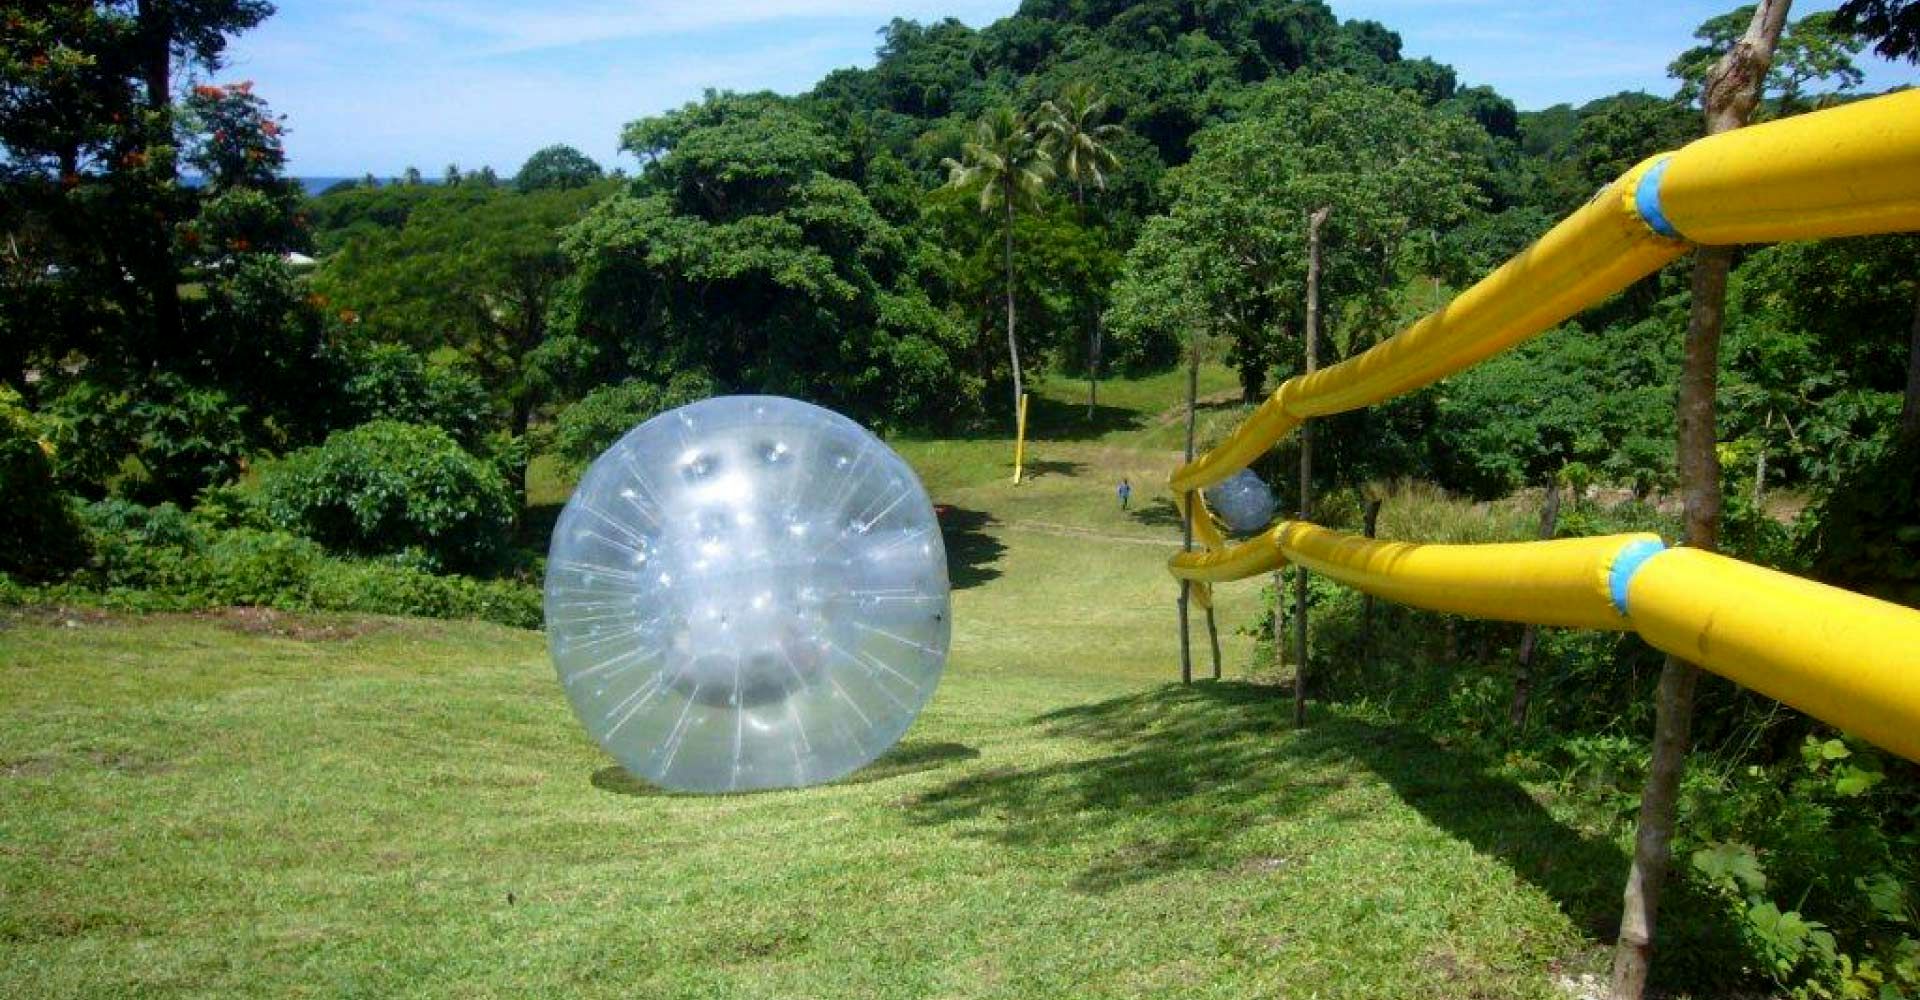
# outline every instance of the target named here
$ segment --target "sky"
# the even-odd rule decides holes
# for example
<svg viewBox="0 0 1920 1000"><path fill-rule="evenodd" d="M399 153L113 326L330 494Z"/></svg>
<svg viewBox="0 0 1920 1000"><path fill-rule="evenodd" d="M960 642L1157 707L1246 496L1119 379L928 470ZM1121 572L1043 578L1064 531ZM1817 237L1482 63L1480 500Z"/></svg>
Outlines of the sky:
<svg viewBox="0 0 1920 1000"><path fill-rule="evenodd" d="M396 176L409 164L436 178L449 163L512 174L532 151L554 143L574 145L607 167L637 165L617 148L623 124L698 99L705 88L801 92L836 67L872 65L878 30L894 16L926 21L951 16L977 28L1015 11L1019 0L702 0L696 3L643 0L279 0L275 17L235 40L218 81L251 79L273 107L288 118L290 173L297 176ZM1337 16L1378 20L1401 34L1406 56L1428 56L1455 67L1463 84L1490 84L1525 109L1580 102L1628 89L1669 92L1665 68L1701 21L1734 6L1737 0L1331 0ZM1867 90L1920 81L1920 68L1861 55ZM1818 1L1795 4L1796 15L1837 5Z"/></svg>

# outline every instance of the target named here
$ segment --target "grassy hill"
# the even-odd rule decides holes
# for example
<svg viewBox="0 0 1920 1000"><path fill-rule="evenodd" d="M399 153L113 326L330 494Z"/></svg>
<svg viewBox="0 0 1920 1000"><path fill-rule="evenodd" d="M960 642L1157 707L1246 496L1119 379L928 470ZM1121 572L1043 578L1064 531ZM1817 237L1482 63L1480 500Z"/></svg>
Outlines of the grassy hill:
<svg viewBox="0 0 1920 1000"><path fill-rule="evenodd" d="M1625 858L1469 759L1395 727L1329 709L1297 733L1282 692L1246 678L1257 593L1247 585L1221 591L1228 682L1179 687L1167 551L1175 534L1154 493L1177 458L1176 380L1112 384L1090 425L1071 382L1049 384L1037 405L1030 483L1008 485L1006 440L899 441L938 502L956 508L948 543L955 588L954 654L938 694L902 744L875 766L831 787L731 797L663 795L624 776L571 719L538 634L476 624L240 612L138 618L86 613L21 612L0 627L0 975L13 995L587 995L667 997L1548 997L1563 973L1594 968ZM1115 510L1111 487L1125 473L1141 488L1135 515ZM1216 370L1202 391L1220 397L1232 378Z"/></svg>

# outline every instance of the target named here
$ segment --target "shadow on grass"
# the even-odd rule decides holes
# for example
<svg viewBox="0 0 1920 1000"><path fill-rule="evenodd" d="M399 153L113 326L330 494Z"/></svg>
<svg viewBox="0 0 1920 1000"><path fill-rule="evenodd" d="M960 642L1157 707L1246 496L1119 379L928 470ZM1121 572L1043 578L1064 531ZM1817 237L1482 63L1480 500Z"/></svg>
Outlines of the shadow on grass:
<svg viewBox="0 0 1920 1000"><path fill-rule="evenodd" d="M977 586L1001 575L997 565L1006 546L982 529L995 522L987 512L945 505L941 509L939 520L946 553L950 586L957 590Z"/></svg>
<svg viewBox="0 0 1920 1000"><path fill-rule="evenodd" d="M1109 842L1114 846L1073 879L1074 888L1095 894L1183 870L1268 871L1304 860L1261 857L1240 841L1246 831L1305 813L1315 806L1359 837L1373 832L1364 806L1325 801L1371 773L1429 823L1505 866L1552 898L1575 925L1595 940L1610 942L1616 933L1629 857L1618 843L1565 825L1518 784L1494 772L1487 761L1469 752L1444 747L1413 728L1373 723L1318 710L1305 731L1292 730L1291 700L1269 685L1217 682L1159 687L1142 693L1055 711L1033 720L1051 738L1083 741L1105 750L1102 756L1031 768L1003 767L961 777L912 798L908 815L922 825L967 825L963 833L1022 848ZM1668 988L1723 989L1740 966L1736 933L1720 907L1683 879L1669 879L1654 973Z"/></svg>
<svg viewBox="0 0 1920 1000"><path fill-rule="evenodd" d="M938 769L959 761L977 759L981 753L973 746L952 742L904 741L866 767L834 783L838 785L853 785L877 782Z"/></svg>
<svg viewBox="0 0 1920 1000"><path fill-rule="evenodd" d="M1022 468L1024 479L1036 479L1046 476L1054 476L1077 477L1085 468L1085 463L1068 460L1029 460L1024 461Z"/></svg>
<svg viewBox="0 0 1920 1000"><path fill-rule="evenodd" d="M1177 508L1169 497L1157 497L1132 509L1129 514L1133 521L1144 526L1181 529L1182 521Z"/></svg>
<svg viewBox="0 0 1920 1000"><path fill-rule="evenodd" d="M959 761L977 758L980 752L974 747L952 742L904 741L867 766L833 783L837 785L852 785L872 783L937 769ZM704 798L709 796L661 788L633 775L617 764L596 770L589 778L593 787L608 793L641 798L661 797Z"/></svg>
<svg viewBox="0 0 1920 1000"><path fill-rule="evenodd" d="M1095 407L1090 418L1084 399L1077 402L1053 399L1037 395L1030 397L1027 429L1029 441L1058 441L1094 438L1113 431L1134 429L1145 426L1150 416L1134 409L1101 404Z"/></svg>
<svg viewBox="0 0 1920 1000"><path fill-rule="evenodd" d="M1153 837L1135 837L1075 877L1077 888L1097 893L1181 869L1229 869L1259 862L1235 846L1242 831L1304 813L1355 781L1355 765L1376 776L1431 823L1503 863L1554 898L1579 927L1602 939L1614 934L1627 857L1613 841L1586 835L1560 822L1516 784L1489 772L1483 761L1442 747L1416 731L1320 712L1303 733L1291 729L1289 701L1270 687L1238 682L1161 687L1144 693L1057 711L1034 720L1052 737L1088 741L1108 751L1104 756L1033 768L1001 768L962 777L918 796L910 810L922 824L984 823L986 836L1014 846L1062 843L1140 828L1142 818L1152 818Z"/></svg>

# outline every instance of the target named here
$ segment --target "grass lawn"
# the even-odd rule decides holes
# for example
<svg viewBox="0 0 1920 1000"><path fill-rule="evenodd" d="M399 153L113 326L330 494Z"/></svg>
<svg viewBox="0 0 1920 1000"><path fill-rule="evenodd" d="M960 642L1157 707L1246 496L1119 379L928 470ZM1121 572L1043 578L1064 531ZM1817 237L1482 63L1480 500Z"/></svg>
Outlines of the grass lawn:
<svg viewBox="0 0 1920 1000"><path fill-rule="evenodd" d="M1556 975L1593 968L1626 863L1615 844L1583 836L1521 790L1419 735L1332 711L1294 732L1287 697L1244 677L1256 594L1246 587L1221 590L1228 681L1178 686L1165 515L1114 510L1111 485L1126 473L1149 501L1175 459L1151 390L1117 383L1102 396L1129 416L1078 438L1042 421L1029 484L1009 485L1007 441L902 441L938 502L953 506L954 656L931 705L900 746L875 766L831 787L728 797L662 795L625 777L574 724L537 634L478 624L243 613L145 618L16 613L0 631L0 992L21 996L168 994L735 997L1557 997ZM1039 411L1063 415L1085 386L1057 379Z"/></svg>

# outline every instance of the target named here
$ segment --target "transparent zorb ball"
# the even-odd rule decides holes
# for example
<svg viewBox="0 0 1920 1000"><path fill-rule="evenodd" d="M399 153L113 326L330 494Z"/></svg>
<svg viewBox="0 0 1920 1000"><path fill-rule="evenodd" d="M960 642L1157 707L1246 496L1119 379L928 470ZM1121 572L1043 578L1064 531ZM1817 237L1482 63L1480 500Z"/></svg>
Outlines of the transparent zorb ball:
<svg viewBox="0 0 1920 1000"><path fill-rule="evenodd" d="M1263 529L1273 518L1276 506L1275 499L1269 486L1250 470L1243 469L1227 479L1202 491L1207 504L1233 534L1249 534Z"/></svg>
<svg viewBox="0 0 1920 1000"><path fill-rule="evenodd" d="M590 466L555 526L545 581L546 622L552 659L576 715L596 741L637 777L677 791L721 792L810 785L838 778L874 760L900 738L930 696L942 672L950 640L949 591L944 546L931 502L910 467L880 440L843 415L779 396L712 398L659 415L631 431Z"/></svg>

